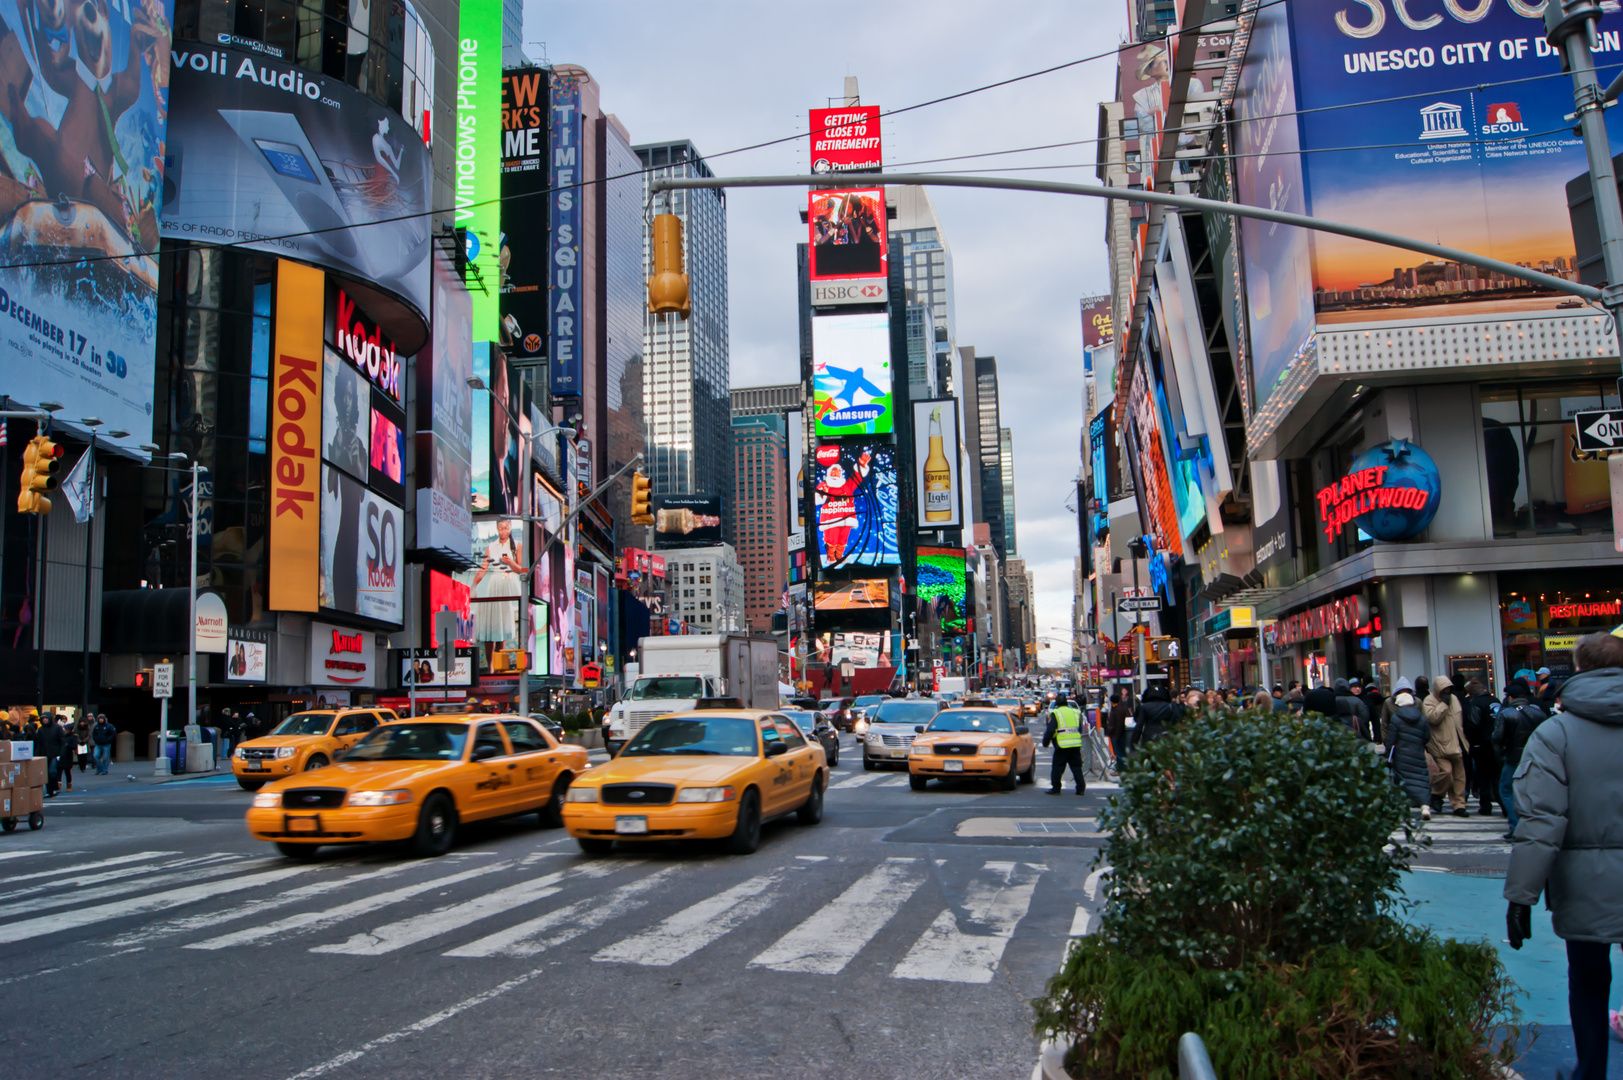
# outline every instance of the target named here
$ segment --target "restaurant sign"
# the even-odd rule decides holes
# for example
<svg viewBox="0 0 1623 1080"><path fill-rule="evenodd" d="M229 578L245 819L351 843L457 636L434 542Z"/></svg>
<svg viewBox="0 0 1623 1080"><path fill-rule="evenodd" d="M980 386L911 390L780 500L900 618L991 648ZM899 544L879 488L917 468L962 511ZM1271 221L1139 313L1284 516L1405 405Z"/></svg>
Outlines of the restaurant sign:
<svg viewBox="0 0 1623 1080"><path fill-rule="evenodd" d="M1361 595L1355 594L1279 619L1277 641L1281 647L1309 640L1314 640L1338 633L1354 632L1370 621L1368 601Z"/></svg>

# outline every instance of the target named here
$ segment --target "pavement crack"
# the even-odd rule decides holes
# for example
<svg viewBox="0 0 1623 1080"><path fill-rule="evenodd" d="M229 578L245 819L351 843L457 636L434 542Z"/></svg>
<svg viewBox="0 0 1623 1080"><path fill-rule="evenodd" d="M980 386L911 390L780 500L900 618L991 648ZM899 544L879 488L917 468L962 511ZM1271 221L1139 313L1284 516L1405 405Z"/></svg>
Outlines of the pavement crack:
<svg viewBox="0 0 1623 1080"><path fill-rule="evenodd" d="M854 1040L852 1036L848 1031L837 1013L830 1013L832 1022L848 1049L854 1054L858 1051Z"/></svg>

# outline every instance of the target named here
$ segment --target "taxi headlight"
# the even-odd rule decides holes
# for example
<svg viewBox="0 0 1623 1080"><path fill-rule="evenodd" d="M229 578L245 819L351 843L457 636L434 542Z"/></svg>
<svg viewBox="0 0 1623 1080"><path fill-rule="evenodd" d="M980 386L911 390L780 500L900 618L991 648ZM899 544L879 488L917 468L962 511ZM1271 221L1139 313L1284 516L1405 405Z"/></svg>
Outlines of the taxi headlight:
<svg viewBox="0 0 1623 1080"><path fill-rule="evenodd" d="M245 759L246 755L244 749L240 745L234 749L232 756L239 759Z"/></svg>
<svg viewBox="0 0 1623 1080"><path fill-rule="evenodd" d="M279 759L286 758L294 757L297 748L292 746L281 746L276 749L275 757Z"/></svg>
<svg viewBox="0 0 1623 1080"><path fill-rule="evenodd" d="M347 805L359 807L371 807L407 804L413 802L413 793L407 789L390 789L381 791L354 791L349 793L346 800Z"/></svg>
<svg viewBox="0 0 1623 1080"><path fill-rule="evenodd" d="M677 794L676 803L712 803L730 801L736 797L735 789L730 785L720 787L693 787L681 789Z"/></svg>
<svg viewBox="0 0 1623 1080"><path fill-rule="evenodd" d="M1008 747L981 746L979 753L983 755L994 756L1008 756L1009 752Z"/></svg>
<svg viewBox="0 0 1623 1080"><path fill-rule="evenodd" d="M571 803L597 803L599 799L597 787L585 786L572 786L567 789L565 796L565 801Z"/></svg>
<svg viewBox="0 0 1623 1080"><path fill-rule="evenodd" d="M256 808L276 808L281 806L282 796L280 792L263 792L253 795L252 806Z"/></svg>
<svg viewBox="0 0 1623 1080"><path fill-rule="evenodd" d="M926 744L916 742L910 745L910 754L928 754L933 753L933 744Z"/></svg>

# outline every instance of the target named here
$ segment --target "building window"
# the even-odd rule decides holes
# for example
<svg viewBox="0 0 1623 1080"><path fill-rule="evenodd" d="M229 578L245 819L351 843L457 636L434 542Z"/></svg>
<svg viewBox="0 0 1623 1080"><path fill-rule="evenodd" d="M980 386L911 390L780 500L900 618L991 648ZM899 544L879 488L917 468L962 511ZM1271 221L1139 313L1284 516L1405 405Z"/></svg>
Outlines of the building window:
<svg viewBox="0 0 1623 1080"><path fill-rule="evenodd" d="M1611 532L1610 481L1605 460L1576 460L1571 418L1575 412L1619 407L1615 384L1586 380L1581 381L1484 388L1481 394L1481 413L1494 537L1598 533Z"/></svg>

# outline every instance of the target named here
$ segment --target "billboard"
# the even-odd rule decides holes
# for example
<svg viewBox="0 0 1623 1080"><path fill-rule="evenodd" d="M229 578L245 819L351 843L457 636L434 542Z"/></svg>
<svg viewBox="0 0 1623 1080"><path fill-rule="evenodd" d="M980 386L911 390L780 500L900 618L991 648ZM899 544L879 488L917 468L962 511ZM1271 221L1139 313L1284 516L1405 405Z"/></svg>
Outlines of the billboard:
<svg viewBox="0 0 1623 1080"><path fill-rule="evenodd" d="M961 477L958 432L958 402L956 398L913 401L913 427L915 447L917 522L922 531L961 527L960 494Z"/></svg>
<svg viewBox="0 0 1623 1080"><path fill-rule="evenodd" d="M788 534L791 550L804 545L805 533L805 477L804 456L805 444L804 411L797 409L785 413L787 432L787 462Z"/></svg>
<svg viewBox="0 0 1623 1080"><path fill-rule="evenodd" d="M810 254L810 280L815 281L834 279L883 278L888 275L887 215L883 188L847 190L816 190L808 194L808 219Z"/></svg>
<svg viewBox="0 0 1623 1080"><path fill-rule="evenodd" d="M582 132L580 73L554 73L549 90L552 155L547 183L554 192L548 203L549 244L551 275L548 289L549 379L552 396L577 396L582 394L582 278L579 272L582 221L580 189L585 164L581 157Z"/></svg>
<svg viewBox="0 0 1623 1080"><path fill-rule="evenodd" d="M1295 55L1326 60L1298 66L1296 75L1307 211L1317 217L1382 228L1576 280L1574 242L1565 199L1565 182L1588 170L1585 151L1566 116L1573 108L1572 88L1559 59L1544 40L1543 4L1480 4L1472 12L1447 4L1434 18L1373 20L1367 12L1337 14L1325 5L1286 5ZM1550 311L1572 298L1471 267L1332 235L1315 233L1311 235L1313 302L1319 328L1421 318L1490 318ZM1615 53L1619 36L1615 29L1603 34L1596 48ZM1313 152L1350 143L1363 147L1330 154ZM1614 140L1623 130L1623 121L1609 124Z"/></svg>
<svg viewBox="0 0 1623 1080"><path fill-rule="evenodd" d="M899 564L897 527L898 489L894 446L877 444L822 444L816 450L814 469L814 501L817 518L819 563L826 569Z"/></svg>
<svg viewBox="0 0 1623 1080"><path fill-rule="evenodd" d="M164 238L221 242L305 260L386 288L409 301L426 321L429 305L431 159L422 141L401 117L344 83L263 54L225 47L175 51L161 230Z"/></svg>
<svg viewBox="0 0 1623 1080"><path fill-rule="evenodd" d="M263 683L267 681L268 661L268 646L266 642L237 639L233 637L228 642L226 658L225 677L227 682L254 682Z"/></svg>
<svg viewBox="0 0 1623 1080"><path fill-rule="evenodd" d="M322 385L322 459L363 482L368 478L370 395L363 377L330 347L324 350L324 377Z"/></svg>
<svg viewBox="0 0 1623 1080"><path fill-rule="evenodd" d="M273 610L314 611L318 609L319 555L321 545L319 492L323 489L318 447L322 446L323 374L323 348L322 344L324 276L320 270L279 259L277 272L275 350L272 392L270 563L268 607Z"/></svg>
<svg viewBox="0 0 1623 1080"><path fill-rule="evenodd" d="M1092 350L1114 340L1112 306L1112 297L1108 295L1084 297L1080 302L1083 330L1083 342L1086 349Z"/></svg>
<svg viewBox="0 0 1623 1080"><path fill-rule="evenodd" d="M847 172L878 172L882 166L880 111L879 106L845 106L838 108L812 109L809 114L810 128L810 160L812 173Z"/></svg>
<svg viewBox="0 0 1623 1080"><path fill-rule="evenodd" d="M811 320L815 435L890 434L894 426L889 315L883 311L856 314L817 316Z"/></svg>
<svg viewBox="0 0 1623 1080"><path fill-rule="evenodd" d="M827 662L836 667L849 660L854 667L870 669L890 665L890 634L886 632L865 633L861 632L837 632L827 636L828 647Z"/></svg>
<svg viewBox="0 0 1623 1080"><path fill-rule="evenodd" d="M471 589L468 584L440 571L430 570L428 574L429 602L429 617L426 624L428 630L427 637L433 638L433 614L443 611L454 612L458 618L458 627L453 644L457 646L472 645L474 637L474 623L471 604Z"/></svg>
<svg viewBox="0 0 1623 1080"><path fill-rule="evenodd" d="M466 254L470 274L484 286L471 294L473 341L498 341L500 268L498 259L501 222L501 185L502 3L498 0L466 0L459 8L455 151L454 226L466 230Z"/></svg>
<svg viewBox="0 0 1623 1080"><path fill-rule="evenodd" d="M417 462L418 489L416 496L417 547L468 555L471 550L471 495L472 391L466 383L472 372L471 311L467 288L442 256L433 259L433 317L429 347L416 358Z"/></svg>
<svg viewBox="0 0 1623 1080"><path fill-rule="evenodd" d="M172 0L157 0L131 9L128 5L7 4L0 8L6 52L0 83L0 152L5 178L0 205L9 268L0 272L0 332L6 351L6 391L20 402L60 401L66 417L98 416L109 430L128 430L131 446L150 442L154 394L159 187L164 182L165 130L171 50Z"/></svg>
<svg viewBox="0 0 1623 1080"><path fill-rule="evenodd" d="M335 625L312 620L310 624L310 656L309 683L314 686L342 686L371 687L376 685L376 651L373 632Z"/></svg>
<svg viewBox="0 0 1623 1080"><path fill-rule="evenodd" d="M321 608L400 625L403 621L402 580L404 565L404 510L325 463L322 467L320 582L319 599Z"/></svg>
<svg viewBox="0 0 1623 1080"><path fill-rule="evenodd" d="M473 685L474 658L472 649L457 648L453 663L448 671L440 662L437 649L422 648L414 650L402 650L399 657L399 686L415 685L421 688L444 687L467 687Z"/></svg>
<svg viewBox="0 0 1623 1080"><path fill-rule="evenodd" d="M884 578L855 580L848 582L817 582L814 586L814 606L817 610L830 611L888 611L890 604L889 580Z"/></svg>
<svg viewBox="0 0 1623 1080"><path fill-rule="evenodd" d="M1296 95L1297 77L1292 58L1286 5L1264 5L1258 9L1234 104L1236 140L1235 200L1298 214L1308 213L1298 126L1291 120L1299 106ZM1311 341L1313 328L1309 231L1242 217L1238 222L1244 262L1254 401L1259 408ZM1345 125L1350 115L1340 111L1330 114Z"/></svg>
<svg viewBox="0 0 1623 1080"><path fill-rule="evenodd" d="M527 67L504 71L502 82L502 151L501 194L509 223L538 221L545 204L549 173L547 162L549 102L547 72L542 68ZM535 362L545 354L547 324L548 249L545 231L533 228L503 229L500 240L500 343L517 364Z"/></svg>
<svg viewBox="0 0 1623 1080"><path fill-rule="evenodd" d="M947 633L964 633L972 615L967 594L967 570L964 549L921 547L917 549L917 591L927 610Z"/></svg>
<svg viewBox="0 0 1623 1080"><path fill-rule="evenodd" d="M1182 556L1183 550L1177 510L1168 473L1163 431L1159 426L1146 362L1135 365L1127 400L1127 427L1131 441L1132 457L1137 466L1135 487L1141 496L1156 550Z"/></svg>
<svg viewBox="0 0 1623 1080"><path fill-rule="evenodd" d="M655 514L654 539L656 548L664 549L705 546L722 543L721 496L699 494L691 495L656 495L652 501Z"/></svg>

